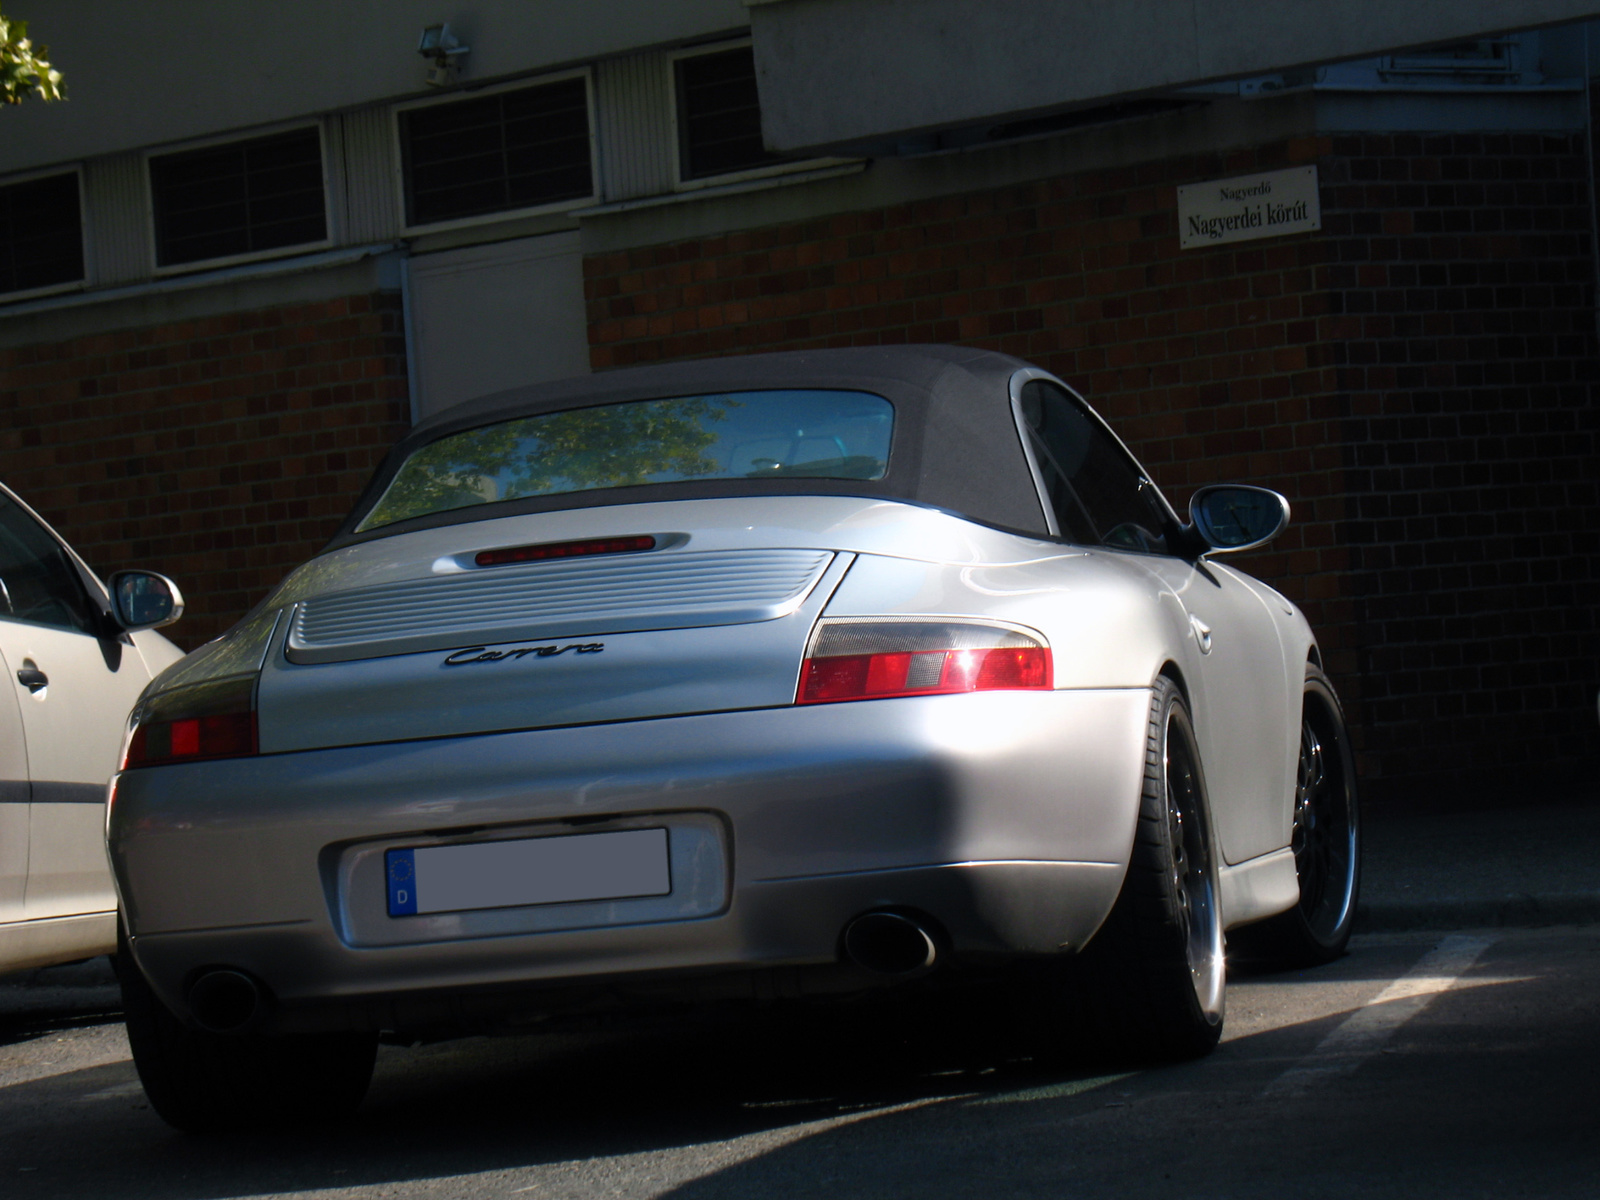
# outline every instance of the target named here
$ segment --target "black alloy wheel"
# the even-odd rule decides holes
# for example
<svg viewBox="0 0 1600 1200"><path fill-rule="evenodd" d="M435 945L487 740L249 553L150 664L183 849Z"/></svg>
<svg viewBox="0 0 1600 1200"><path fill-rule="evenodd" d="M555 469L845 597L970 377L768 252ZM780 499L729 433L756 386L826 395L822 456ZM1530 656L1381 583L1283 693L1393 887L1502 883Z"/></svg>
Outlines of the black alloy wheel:
<svg viewBox="0 0 1600 1200"><path fill-rule="evenodd" d="M1181 930L1187 967L1197 1006L1208 1019L1214 1016L1219 1028L1222 1015L1225 972L1215 866L1206 819L1203 788L1192 734L1187 728L1187 712L1179 713L1185 725L1179 736L1168 730L1165 775L1174 915Z"/></svg>
<svg viewBox="0 0 1600 1200"><path fill-rule="evenodd" d="M1332 962L1344 953L1353 925L1359 890L1360 862L1359 811L1353 757L1338 700L1322 671L1309 665L1304 691L1291 840L1299 891L1297 906L1278 916L1229 935L1245 953L1283 967L1300 967Z"/></svg>
<svg viewBox="0 0 1600 1200"><path fill-rule="evenodd" d="M1320 703L1309 700L1303 720L1292 845L1301 892L1298 907L1313 936L1323 943L1330 943L1347 924L1354 897L1357 816L1339 744L1339 734L1329 729L1330 712Z"/></svg>

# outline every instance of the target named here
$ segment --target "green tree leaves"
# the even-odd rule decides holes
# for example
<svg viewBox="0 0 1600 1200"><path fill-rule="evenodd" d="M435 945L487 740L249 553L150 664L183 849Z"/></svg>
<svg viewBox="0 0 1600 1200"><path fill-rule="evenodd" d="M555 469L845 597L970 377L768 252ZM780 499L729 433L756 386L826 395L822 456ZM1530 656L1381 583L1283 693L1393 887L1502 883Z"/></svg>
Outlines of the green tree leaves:
<svg viewBox="0 0 1600 1200"><path fill-rule="evenodd" d="M537 496L703 480L880 479L885 476L894 416L893 404L877 394L844 390L776 388L606 403L518 418L445 435L414 450L358 526L359 532L440 512Z"/></svg>
<svg viewBox="0 0 1600 1200"><path fill-rule="evenodd" d="M36 93L42 101L62 100L62 75L42 56L49 52L46 46L35 47L27 36L27 22L9 19L0 11L0 100L13 105L18 104L30 93Z"/></svg>
<svg viewBox="0 0 1600 1200"><path fill-rule="evenodd" d="M720 464L705 453L719 438L709 424L723 419L728 409L741 403L730 398L699 396L590 407L504 422L445 437L413 453L360 528L367 529L427 513L542 494L639 485L661 479L688 479L717 472Z"/></svg>

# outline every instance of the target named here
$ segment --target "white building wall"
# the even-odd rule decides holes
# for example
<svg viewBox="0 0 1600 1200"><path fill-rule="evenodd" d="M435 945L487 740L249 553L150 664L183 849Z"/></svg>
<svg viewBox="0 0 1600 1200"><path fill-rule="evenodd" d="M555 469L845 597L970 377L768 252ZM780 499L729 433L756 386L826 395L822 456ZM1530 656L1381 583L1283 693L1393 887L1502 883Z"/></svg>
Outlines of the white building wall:
<svg viewBox="0 0 1600 1200"><path fill-rule="evenodd" d="M1281 0L1126 0L1096 4L1027 0L748 0L765 136L770 149L793 152L889 145L924 132L1074 105L1094 104L1176 88L1352 59L1600 16L1600 0L1341 0L1337 3L1285 3Z"/></svg>
<svg viewBox="0 0 1600 1200"><path fill-rule="evenodd" d="M432 0L279 0L268 3L218 3L213 0L28 0L30 35L49 46L51 62L64 72L70 104L27 104L6 113L5 136L0 142L0 174L274 123L428 93L425 62L416 50L422 28L447 20L471 53L461 58L463 83L488 82L742 29L750 22L743 0L480 0L464 10Z"/></svg>
<svg viewBox="0 0 1600 1200"><path fill-rule="evenodd" d="M793 163L773 174L677 190L672 59L683 38L745 12L737 0L688 0L676 6L679 42L639 46L667 28L661 15L583 37L557 22L545 42L510 53L526 14L549 8L541 2L486 5L457 30L473 50L465 81L478 82L490 68L514 65L530 83L529 66L592 43L633 49L591 61L600 201L576 211L511 212L404 234L394 105L434 94L422 86L414 30L443 14L404 2L351 2L329 13L330 54L361 29L374 40L348 62L354 82L339 97L393 85L392 94L370 94L358 105L316 110L324 132L330 237L335 248L399 243L372 286L399 287L399 263L406 263L416 397L422 413L503 387L583 373L589 369L581 255L958 192L1168 154L1172 145L1226 147L1317 129L1567 128L1581 126L1586 115L1580 80L1555 88L1400 89L1376 77L1352 90L1276 76L1243 81L1202 109L986 149L983 155L888 156L872 166ZM187 51L204 70L189 82L203 98L212 87L204 117L153 123L133 105L94 110L121 77L90 82L96 58L75 60L86 84L67 105L26 104L5 114L6 138L0 141L0 179L21 170L44 129L60 135L53 162L83 168L87 288L0 307L0 341L20 342L49 311L74 328L92 327L96 290L138 283L151 290L150 312L186 287L183 312L240 304L247 276L251 304L306 294L323 275L326 294L338 294L355 268L331 251L291 247L269 260L223 269L204 263L155 278L145 147L173 148L202 133L249 137L264 126L237 123L241 105L261 103L253 115L282 120L296 106L336 95L310 65L303 96L282 75L283 63L266 68L280 29L303 17L302 35L317 32L312 6L287 0L261 36L245 8L207 5ZM35 0L28 14L62 65L71 65L73 22L91 13L105 17L94 46L115 41L123 8L110 0ZM594 0L588 23L625 22L641 5ZM390 62L394 30L407 31L399 68ZM148 105L157 114L175 102L157 90ZM112 149L62 158L73 146ZM1530 70L1540 39L1528 36ZM1561 39L1549 32L1542 44L1553 51ZM258 85L265 99L240 98Z"/></svg>

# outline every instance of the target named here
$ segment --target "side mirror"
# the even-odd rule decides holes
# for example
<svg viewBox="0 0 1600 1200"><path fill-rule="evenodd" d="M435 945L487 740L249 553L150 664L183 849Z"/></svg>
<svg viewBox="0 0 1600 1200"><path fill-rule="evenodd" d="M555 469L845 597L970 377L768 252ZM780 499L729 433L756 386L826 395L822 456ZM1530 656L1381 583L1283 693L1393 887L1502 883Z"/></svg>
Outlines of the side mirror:
<svg viewBox="0 0 1600 1200"><path fill-rule="evenodd" d="M174 623L182 616L185 605L179 588L167 577L152 572L133 570L117 572L110 577L109 587L115 618L124 630L131 632L162 627Z"/></svg>
<svg viewBox="0 0 1600 1200"><path fill-rule="evenodd" d="M1269 489L1245 485L1212 485L1196 490L1190 502L1190 516L1194 529L1213 552L1225 553L1249 550L1271 541L1288 525L1291 505L1283 495Z"/></svg>

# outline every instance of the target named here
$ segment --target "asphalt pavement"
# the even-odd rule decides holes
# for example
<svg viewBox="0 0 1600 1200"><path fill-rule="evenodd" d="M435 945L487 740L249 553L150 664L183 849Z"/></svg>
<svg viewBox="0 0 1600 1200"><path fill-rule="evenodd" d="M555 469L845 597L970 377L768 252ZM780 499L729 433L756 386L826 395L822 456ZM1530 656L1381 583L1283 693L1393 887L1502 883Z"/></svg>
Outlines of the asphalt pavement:
<svg viewBox="0 0 1600 1200"><path fill-rule="evenodd" d="M1380 809L1363 813L1363 872L1356 930L1367 932L1600 923L1600 796L1555 803L1545 802L1427 813Z"/></svg>

